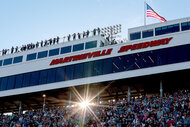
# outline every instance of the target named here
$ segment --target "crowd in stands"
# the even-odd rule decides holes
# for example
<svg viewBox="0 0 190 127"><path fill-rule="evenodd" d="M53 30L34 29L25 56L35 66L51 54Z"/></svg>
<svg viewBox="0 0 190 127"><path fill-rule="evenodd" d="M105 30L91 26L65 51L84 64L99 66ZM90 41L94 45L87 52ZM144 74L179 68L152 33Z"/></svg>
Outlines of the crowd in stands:
<svg viewBox="0 0 190 127"><path fill-rule="evenodd" d="M87 110L85 119L83 122L83 116L80 111L74 112L76 107L59 107L47 109L44 113L42 110L28 110L25 114L19 115L15 113L10 116L6 115L2 115L0 118L0 126L3 127L63 127L83 127L81 126L90 127L190 127L190 93L188 90L181 90L171 94L167 94L162 98L156 96L152 96L141 98L133 99L129 102L126 101L126 99L118 100L114 102L113 101L108 103L107 106L97 106L99 107L93 106L91 107L97 117L97 118L91 114Z"/></svg>

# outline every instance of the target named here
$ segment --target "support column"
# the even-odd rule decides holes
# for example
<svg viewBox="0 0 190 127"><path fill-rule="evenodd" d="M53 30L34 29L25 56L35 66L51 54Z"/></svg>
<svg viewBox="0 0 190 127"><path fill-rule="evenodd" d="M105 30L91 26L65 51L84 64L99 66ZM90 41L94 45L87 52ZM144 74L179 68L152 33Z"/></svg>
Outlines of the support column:
<svg viewBox="0 0 190 127"><path fill-rule="evenodd" d="M128 87L128 102L130 102L131 94L131 90L129 85Z"/></svg>
<svg viewBox="0 0 190 127"><path fill-rule="evenodd" d="M163 87L162 80L160 80L160 98L164 97L163 96Z"/></svg>
<svg viewBox="0 0 190 127"><path fill-rule="evenodd" d="M20 101L19 111L19 115L22 115L22 102Z"/></svg>

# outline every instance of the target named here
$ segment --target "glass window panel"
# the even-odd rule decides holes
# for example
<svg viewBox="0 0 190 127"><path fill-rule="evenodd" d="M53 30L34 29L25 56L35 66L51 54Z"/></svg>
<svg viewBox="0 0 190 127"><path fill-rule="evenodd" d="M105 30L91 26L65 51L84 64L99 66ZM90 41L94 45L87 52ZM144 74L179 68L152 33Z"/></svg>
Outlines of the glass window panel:
<svg viewBox="0 0 190 127"><path fill-rule="evenodd" d="M61 50L61 54L63 54L71 52L71 46L66 46L68 47L62 47Z"/></svg>
<svg viewBox="0 0 190 127"><path fill-rule="evenodd" d="M12 89L14 88L15 82L15 76L10 76L9 78L8 76L7 89L7 90Z"/></svg>
<svg viewBox="0 0 190 127"><path fill-rule="evenodd" d="M189 30L190 30L190 22L186 22L181 24L182 30L182 31Z"/></svg>
<svg viewBox="0 0 190 127"><path fill-rule="evenodd" d="M174 24L176 25L172 25L174 26L172 32L179 32L180 28L179 30L179 24Z"/></svg>
<svg viewBox="0 0 190 127"><path fill-rule="evenodd" d="M30 85L30 73L26 73L25 75L24 73L23 82L23 87L31 86Z"/></svg>
<svg viewBox="0 0 190 127"><path fill-rule="evenodd" d="M103 74L109 74L113 72L112 69L112 58L108 59L103 60Z"/></svg>
<svg viewBox="0 0 190 127"><path fill-rule="evenodd" d="M55 49L49 50L49 56L59 55L59 48Z"/></svg>
<svg viewBox="0 0 190 127"><path fill-rule="evenodd" d="M133 54L125 56L124 61L125 70L133 70L138 68L135 63L136 63L135 56L136 55Z"/></svg>
<svg viewBox="0 0 190 127"><path fill-rule="evenodd" d="M5 59L3 65L7 65L12 64L12 58L7 58L9 59Z"/></svg>
<svg viewBox="0 0 190 127"><path fill-rule="evenodd" d="M17 75L16 77L15 88L21 88L23 83L23 75L21 74L22 75Z"/></svg>
<svg viewBox="0 0 190 127"><path fill-rule="evenodd" d="M141 37L141 32L137 32L135 33L131 33L130 36L130 40L134 40L142 38Z"/></svg>
<svg viewBox="0 0 190 127"><path fill-rule="evenodd" d="M74 67L73 65L68 65L70 66L66 66L65 75L65 80L72 80L73 79Z"/></svg>
<svg viewBox="0 0 190 127"><path fill-rule="evenodd" d="M22 62L23 56L17 56L19 57L14 57L13 63L17 63Z"/></svg>
<svg viewBox="0 0 190 127"><path fill-rule="evenodd" d="M73 52L83 50L84 48L84 43L80 44L73 45Z"/></svg>
<svg viewBox="0 0 190 127"><path fill-rule="evenodd" d="M84 63L84 77L88 77L93 76L93 63L95 62L86 62L88 63Z"/></svg>
<svg viewBox="0 0 190 127"><path fill-rule="evenodd" d="M56 70L57 69L52 69L48 70L48 72L47 83L51 83L55 82Z"/></svg>
<svg viewBox="0 0 190 127"><path fill-rule="evenodd" d="M30 86L34 86L39 84L39 72L32 72L31 75Z"/></svg>
<svg viewBox="0 0 190 127"><path fill-rule="evenodd" d="M103 69L103 60L99 60L94 62L94 67L93 74L94 76L98 75L102 75Z"/></svg>
<svg viewBox="0 0 190 127"><path fill-rule="evenodd" d="M0 78L0 92L1 90L1 82L2 78Z"/></svg>
<svg viewBox="0 0 190 127"><path fill-rule="evenodd" d="M145 38L153 36L153 29L149 30L143 31L143 38Z"/></svg>
<svg viewBox="0 0 190 127"><path fill-rule="evenodd" d="M2 66L2 60L0 60L0 66Z"/></svg>
<svg viewBox="0 0 190 127"><path fill-rule="evenodd" d="M146 52L143 52L135 54L137 61L136 59L136 64L137 68L141 69L147 67L148 66L146 58L147 55Z"/></svg>
<svg viewBox="0 0 190 127"><path fill-rule="evenodd" d="M161 35L162 33L161 27L157 28L155 28L155 35L158 36L156 35Z"/></svg>
<svg viewBox="0 0 190 127"><path fill-rule="evenodd" d="M32 53L34 54L28 54L27 57L27 61L34 60L36 59L36 53Z"/></svg>
<svg viewBox="0 0 190 127"><path fill-rule="evenodd" d="M85 49L88 49L97 47L97 41L92 41L90 42L86 42L85 45Z"/></svg>
<svg viewBox="0 0 190 127"><path fill-rule="evenodd" d="M177 54L176 47L175 47L168 49L167 54L168 52L168 64L177 63Z"/></svg>
<svg viewBox="0 0 190 127"><path fill-rule="evenodd" d="M78 64L74 65L74 79L83 78L84 77L83 74L83 62L82 64Z"/></svg>
<svg viewBox="0 0 190 127"><path fill-rule="evenodd" d="M39 84L46 84L47 82L47 77L48 71L46 70L42 70L44 71L40 71L40 75Z"/></svg>
<svg viewBox="0 0 190 127"><path fill-rule="evenodd" d="M65 77L65 67L59 67L61 68L57 68L56 73L56 80L57 82L62 81L64 81Z"/></svg>
<svg viewBox="0 0 190 127"><path fill-rule="evenodd" d="M167 49L161 49L163 50L159 50L155 51L157 55L157 65L166 65L167 63L167 56L168 52L167 54Z"/></svg>
<svg viewBox="0 0 190 127"><path fill-rule="evenodd" d="M189 56L190 52L190 46L189 45L186 45L178 47L177 53L178 57L177 55L178 59L178 61L181 62L189 61L190 59L190 54Z"/></svg>
<svg viewBox="0 0 190 127"><path fill-rule="evenodd" d="M38 59L42 58L47 57L48 53L48 51L41 51L43 52L38 52Z"/></svg>
<svg viewBox="0 0 190 127"><path fill-rule="evenodd" d="M7 86L8 79L9 78L5 77L1 79L1 90L6 90Z"/></svg>
<svg viewBox="0 0 190 127"><path fill-rule="evenodd" d="M121 57L117 57L113 58L113 64L112 62L113 66L113 72L120 72L124 70L123 61L124 63L124 58L122 55Z"/></svg>

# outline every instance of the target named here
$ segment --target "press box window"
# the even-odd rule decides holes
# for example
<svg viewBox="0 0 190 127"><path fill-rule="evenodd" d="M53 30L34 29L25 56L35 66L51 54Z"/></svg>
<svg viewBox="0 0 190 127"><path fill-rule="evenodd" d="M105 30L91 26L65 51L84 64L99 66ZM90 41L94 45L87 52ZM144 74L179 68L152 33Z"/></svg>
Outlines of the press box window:
<svg viewBox="0 0 190 127"><path fill-rule="evenodd" d="M73 52L83 50L84 48L84 43L80 44L73 45Z"/></svg>
<svg viewBox="0 0 190 127"><path fill-rule="evenodd" d="M22 62L23 56L17 56L19 57L14 57L13 63L17 63Z"/></svg>
<svg viewBox="0 0 190 127"><path fill-rule="evenodd" d="M90 42L86 42L85 45L85 49L88 49L97 47L97 41L92 41Z"/></svg>
<svg viewBox="0 0 190 127"><path fill-rule="evenodd" d="M141 32L138 32L130 34L130 40L136 40L141 38Z"/></svg>
<svg viewBox="0 0 190 127"><path fill-rule="evenodd" d="M38 59L42 58L47 57L48 51L41 51L43 52L38 52Z"/></svg>
<svg viewBox="0 0 190 127"><path fill-rule="evenodd" d="M71 52L71 46L65 46L67 47L62 47L61 50L61 54L63 54Z"/></svg>
<svg viewBox="0 0 190 127"><path fill-rule="evenodd" d="M33 60L37 58L36 57L37 53L32 53L34 54L28 54L27 57L27 61Z"/></svg>
<svg viewBox="0 0 190 127"><path fill-rule="evenodd" d="M186 22L181 24L182 30L182 31L189 30L190 30L190 22Z"/></svg>
<svg viewBox="0 0 190 127"><path fill-rule="evenodd" d="M173 24L175 25L165 26L157 28L155 28L155 34L156 36L159 35L167 34L177 32L179 32L179 24Z"/></svg>
<svg viewBox="0 0 190 127"><path fill-rule="evenodd" d="M12 64L12 58L8 58L10 59L5 59L3 65L7 65Z"/></svg>
<svg viewBox="0 0 190 127"><path fill-rule="evenodd" d="M2 66L2 60L0 60L0 66Z"/></svg>
<svg viewBox="0 0 190 127"><path fill-rule="evenodd" d="M55 49L49 50L49 56L59 55L59 48Z"/></svg>
<svg viewBox="0 0 190 127"><path fill-rule="evenodd" d="M149 30L143 31L142 34L143 38L152 37L153 35L153 30L151 29Z"/></svg>

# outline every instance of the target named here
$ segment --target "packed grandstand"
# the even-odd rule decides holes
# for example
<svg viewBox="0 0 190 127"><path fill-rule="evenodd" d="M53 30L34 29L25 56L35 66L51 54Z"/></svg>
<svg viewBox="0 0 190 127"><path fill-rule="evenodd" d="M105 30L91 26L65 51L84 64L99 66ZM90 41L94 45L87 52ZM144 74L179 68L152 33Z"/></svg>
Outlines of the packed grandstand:
<svg viewBox="0 0 190 127"><path fill-rule="evenodd" d="M130 102L126 101L126 98L120 99L122 100L108 102L107 105L90 106L94 112L94 115L87 111L84 119L81 110L74 112L78 107L57 107L49 108L48 107L46 111L42 111L42 109L34 110L27 110L24 114L18 115L18 113L14 113L11 115L2 115L0 118L0 126L5 127L79 127L83 126L88 127L190 127L190 92L187 90L180 90L170 93L165 93L163 98L156 96L152 96L133 99Z"/></svg>

